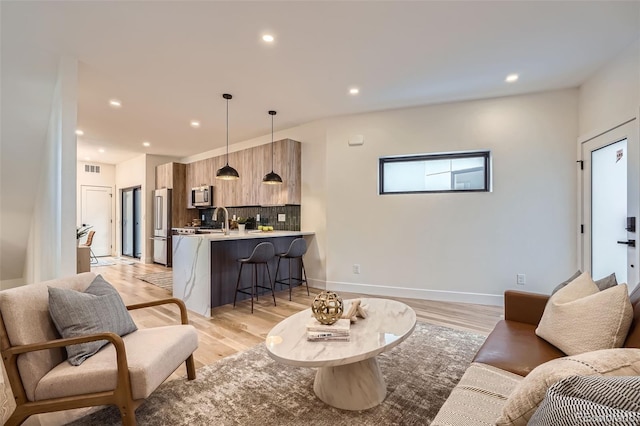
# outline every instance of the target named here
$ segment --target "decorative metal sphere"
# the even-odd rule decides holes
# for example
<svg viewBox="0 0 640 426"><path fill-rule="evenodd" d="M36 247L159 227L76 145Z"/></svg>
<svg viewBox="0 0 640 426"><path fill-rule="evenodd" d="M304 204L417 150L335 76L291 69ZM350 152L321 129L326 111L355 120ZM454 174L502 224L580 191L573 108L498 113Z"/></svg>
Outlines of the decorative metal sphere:
<svg viewBox="0 0 640 426"><path fill-rule="evenodd" d="M343 311L343 302L341 297L335 293L330 291L323 291L315 297L311 307L312 312L315 318L322 324L331 325L341 318Z"/></svg>

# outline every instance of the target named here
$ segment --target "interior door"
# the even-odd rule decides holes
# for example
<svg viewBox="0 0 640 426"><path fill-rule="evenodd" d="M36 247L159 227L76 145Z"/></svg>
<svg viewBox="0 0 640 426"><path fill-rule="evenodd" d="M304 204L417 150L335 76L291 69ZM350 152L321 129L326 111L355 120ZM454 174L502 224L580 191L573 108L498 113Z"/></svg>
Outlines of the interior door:
<svg viewBox="0 0 640 426"><path fill-rule="evenodd" d="M638 121L634 119L607 132L582 143L583 179L582 209L583 225L582 269L590 272L595 280L615 272L618 283L629 283L632 288L638 281L638 258L639 248L634 244L639 243L637 227L639 190L638 171L640 164L640 157L638 145Z"/></svg>
<svg viewBox="0 0 640 426"><path fill-rule="evenodd" d="M112 253L112 187L92 186L81 185L81 223L92 226L91 230L95 231L91 248L96 256L110 256Z"/></svg>

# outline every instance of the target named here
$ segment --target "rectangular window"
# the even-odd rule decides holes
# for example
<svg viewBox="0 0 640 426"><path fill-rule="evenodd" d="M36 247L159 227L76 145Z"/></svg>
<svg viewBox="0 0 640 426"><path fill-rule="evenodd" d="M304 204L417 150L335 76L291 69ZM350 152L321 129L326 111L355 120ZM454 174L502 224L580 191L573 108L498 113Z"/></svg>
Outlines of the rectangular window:
<svg viewBox="0 0 640 426"><path fill-rule="evenodd" d="M488 192L490 188L490 151L479 151L477 152L468 152L437 154L425 154L405 156L385 157L379 159L379 194L445 192Z"/></svg>

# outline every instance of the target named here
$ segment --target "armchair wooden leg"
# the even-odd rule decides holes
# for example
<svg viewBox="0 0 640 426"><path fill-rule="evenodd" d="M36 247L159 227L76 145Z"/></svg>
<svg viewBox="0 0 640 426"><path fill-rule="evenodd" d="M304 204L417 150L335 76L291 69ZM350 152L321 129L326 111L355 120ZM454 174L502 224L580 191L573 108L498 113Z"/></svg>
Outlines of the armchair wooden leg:
<svg viewBox="0 0 640 426"><path fill-rule="evenodd" d="M195 365L194 360L193 354L189 356L185 362L187 371L187 376L189 380L192 380L196 379Z"/></svg>
<svg viewBox="0 0 640 426"><path fill-rule="evenodd" d="M118 407L121 415L122 425L125 426L136 426L137 424L135 414L135 407L130 403L125 404L119 404Z"/></svg>

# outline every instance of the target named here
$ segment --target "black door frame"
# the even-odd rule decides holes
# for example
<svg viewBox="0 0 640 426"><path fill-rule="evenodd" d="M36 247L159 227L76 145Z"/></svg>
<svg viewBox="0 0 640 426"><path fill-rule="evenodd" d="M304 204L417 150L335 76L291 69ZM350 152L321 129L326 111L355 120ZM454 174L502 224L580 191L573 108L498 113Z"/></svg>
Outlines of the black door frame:
<svg viewBox="0 0 640 426"><path fill-rule="evenodd" d="M141 241L138 241L137 234L141 224L136 222L135 217L136 211L140 211L141 206L139 206L136 200L136 190L140 195L140 203L142 202L141 193L141 186L139 185L120 189L120 199L121 227L121 245L120 250L121 256L125 256L140 259L141 257L141 253L137 254L135 252L138 245L141 250ZM132 192L132 210L133 218L126 218L132 220L133 220L133 235L130 236L132 241L132 254L125 254L124 251L125 229L124 222L125 218L124 207L124 197L126 192Z"/></svg>

